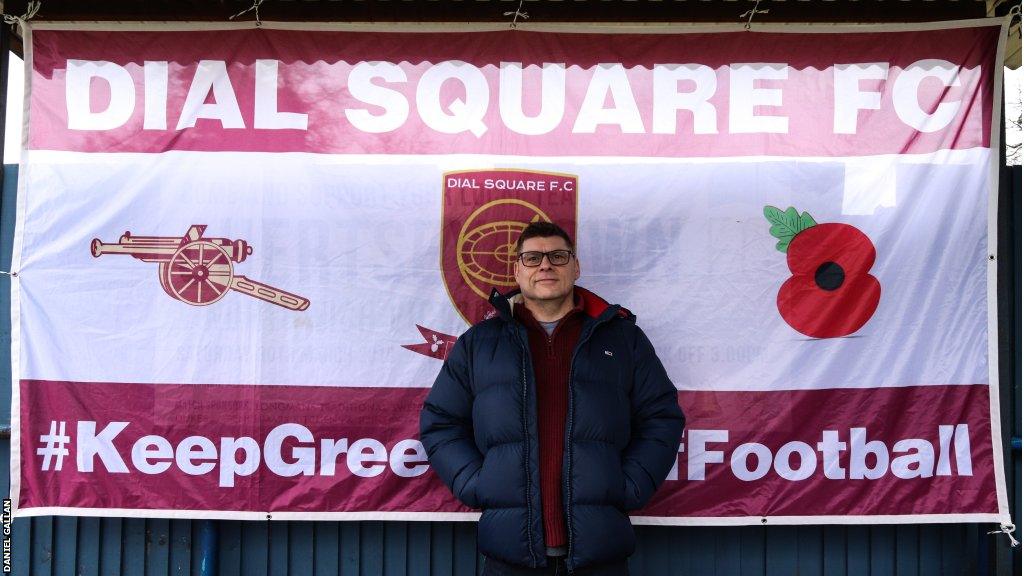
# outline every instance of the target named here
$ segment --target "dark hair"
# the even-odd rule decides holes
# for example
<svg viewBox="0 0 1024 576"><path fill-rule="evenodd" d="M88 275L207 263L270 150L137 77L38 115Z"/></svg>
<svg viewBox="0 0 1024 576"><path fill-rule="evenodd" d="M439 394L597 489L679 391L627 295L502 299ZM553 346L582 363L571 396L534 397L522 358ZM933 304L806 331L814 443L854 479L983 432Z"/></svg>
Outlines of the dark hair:
<svg viewBox="0 0 1024 576"><path fill-rule="evenodd" d="M523 231L519 237L516 244L516 254L521 253L524 242L530 238L541 237L559 237L563 239L571 251L575 252L575 247L573 242L565 230L556 224L544 221L536 221L530 223Z"/></svg>

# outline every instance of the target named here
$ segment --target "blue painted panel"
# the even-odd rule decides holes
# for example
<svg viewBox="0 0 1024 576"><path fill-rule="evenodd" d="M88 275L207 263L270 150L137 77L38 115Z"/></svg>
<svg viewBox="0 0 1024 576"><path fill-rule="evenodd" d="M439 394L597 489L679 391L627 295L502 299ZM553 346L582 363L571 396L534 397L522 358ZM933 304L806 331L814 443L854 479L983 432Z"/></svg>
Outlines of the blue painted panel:
<svg viewBox="0 0 1024 576"><path fill-rule="evenodd" d="M692 544L687 546L691 573L697 574L716 573L716 557L714 552L716 536L716 532L689 527L686 530L686 536ZM679 547L675 544L676 536L672 531L661 528L655 527L650 531L655 547L647 547L647 555L653 557L662 556L666 558L668 572L657 572L666 574L670 573L677 562L676 558L673 558L672 549Z"/></svg>
<svg viewBox="0 0 1024 576"><path fill-rule="evenodd" d="M924 574L934 573L936 574L941 573L941 559L942 555L941 532L940 526L922 526L919 531L920 551L918 558L920 565L920 572Z"/></svg>
<svg viewBox="0 0 1024 576"><path fill-rule="evenodd" d="M360 574L360 536L359 538L360 527L358 523L341 523L341 552L342 574L345 576L356 576Z"/></svg>
<svg viewBox="0 0 1024 576"><path fill-rule="evenodd" d="M265 522L231 522L232 529L230 533L234 534L237 526L237 533L240 539L238 545L237 553L240 557L240 569L242 573L257 576L269 574L268 570L270 565L268 548L273 549L269 544L273 541L270 535L270 524ZM286 546L287 541L277 543L278 547ZM218 523L222 525L226 523Z"/></svg>
<svg viewBox="0 0 1024 576"><path fill-rule="evenodd" d="M172 568L169 574L180 576L191 576L191 561L193 534L192 526L193 522L189 520L179 520L171 520L170 531L170 557L167 565ZM198 525L199 521L194 523Z"/></svg>
<svg viewBox="0 0 1024 576"><path fill-rule="evenodd" d="M33 519L29 545L30 564L33 574L46 575L52 575L54 542L53 533L53 518L43 518ZM12 543L13 546L20 543Z"/></svg>
<svg viewBox="0 0 1024 576"><path fill-rule="evenodd" d="M77 531L78 517L53 517L53 558L52 565L54 574L70 574L75 573L76 560L78 551L77 544Z"/></svg>
<svg viewBox="0 0 1024 576"><path fill-rule="evenodd" d="M122 520L122 529L123 547L121 565L123 574L145 574L145 555L150 551L147 542L145 520L132 518Z"/></svg>
<svg viewBox="0 0 1024 576"><path fill-rule="evenodd" d="M13 522L11 539L13 547L12 552L12 565L15 569L15 573L20 572L24 573L24 567L29 566L31 561L30 557L31 539L31 522L22 518Z"/></svg>
<svg viewBox="0 0 1024 576"><path fill-rule="evenodd" d="M851 526L846 529L846 548L844 556L846 557L847 565L847 574L851 576L855 576L859 574L869 574L871 557L870 550L870 526Z"/></svg>
<svg viewBox="0 0 1024 576"><path fill-rule="evenodd" d="M800 544L796 537L795 531L790 527L772 527L766 534L767 539L765 548L766 556L766 572L773 574L797 574L798 551Z"/></svg>
<svg viewBox="0 0 1024 576"><path fill-rule="evenodd" d="M314 554L315 572L316 576L335 576L340 574L340 524L335 522L324 522L317 524L316 544Z"/></svg>
<svg viewBox="0 0 1024 576"><path fill-rule="evenodd" d="M272 575L288 573L288 554L292 545L292 541L289 537L289 525L286 523L272 523L269 527L269 547L268 574Z"/></svg>
<svg viewBox="0 0 1024 576"><path fill-rule="evenodd" d="M816 573L822 570L823 562L823 536L821 528L817 526L802 526L794 528L796 532L797 550L797 573L802 574Z"/></svg>
<svg viewBox="0 0 1024 576"><path fill-rule="evenodd" d="M231 521L217 522L219 532L218 569L218 574L265 574L267 563L267 539L265 538L261 541L254 541L246 550L257 557L249 565L244 564L242 540L242 523ZM265 572L257 572L258 567L262 567ZM241 571L244 565L246 571Z"/></svg>
<svg viewBox="0 0 1024 576"><path fill-rule="evenodd" d="M896 552L895 547L895 526L872 526L870 530L871 574L882 576L894 576Z"/></svg>
<svg viewBox="0 0 1024 576"><path fill-rule="evenodd" d="M735 529L723 529L723 531L728 530L729 534L722 534L727 538L738 538L742 543L742 551L741 564L742 574L747 575L758 576L766 572L765 560L766 556L766 534L768 528L752 526Z"/></svg>
<svg viewBox="0 0 1024 576"><path fill-rule="evenodd" d="M84 517L79 519L77 528L78 532L78 543L77 558L75 559L76 573L86 573L99 565L99 552L101 543L100 532L101 518Z"/></svg>
<svg viewBox="0 0 1024 576"><path fill-rule="evenodd" d="M896 552L895 572L897 576L916 576L918 573L917 558L919 554L919 547L918 530L913 526L897 526L894 543Z"/></svg>
<svg viewBox="0 0 1024 576"><path fill-rule="evenodd" d="M478 555L476 549L477 536L475 524L462 522L454 524L453 536L457 545L454 556L453 563L453 573L457 576L474 576L477 572Z"/></svg>
<svg viewBox="0 0 1024 576"><path fill-rule="evenodd" d="M847 576L846 560L846 532L844 528L839 526L827 526L822 529L823 569L824 573L837 576Z"/></svg>
<svg viewBox="0 0 1024 576"><path fill-rule="evenodd" d="M407 572L408 540L408 524L404 523L386 522L384 526L384 549L388 552L385 558L383 569L384 576L406 576Z"/></svg>
<svg viewBox="0 0 1024 576"><path fill-rule="evenodd" d="M100 550L99 564L96 571L101 576L119 576L122 572L122 538L123 520L119 518L103 518L99 532Z"/></svg>
<svg viewBox="0 0 1024 576"><path fill-rule="evenodd" d="M168 545L170 521L166 519L148 519L146 530L146 560L145 565L147 574L163 574L167 573L170 558Z"/></svg>
<svg viewBox="0 0 1024 576"><path fill-rule="evenodd" d="M957 568L961 557L965 551L963 534L958 530L959 526L941 526L941 542L942 546L941 565L941 569L943 573L948 573Z"/></svg>
<svg viewBox="0 0 1024 576"><path fill-rule="evenodd" d="M454 528L453 524L447 523L432 523L430 535L431 551L431 576L453 576L453 560L456 543L453 536Z"/></svg>
<svg viewBox="0 0 1024 576"><path fill-rule="evenodd" d="M290 529L289 538L290 546L288 552L288 562L287 573L296 576L314 576L314 568L313 564L315 545L318 539L314 532L315 523L308 521L302 522L292 522L288 523Z"/></svg>
<svg viewBox="0 0 1024 576"><path fill-rule="evenodd" d="M853 575L913 574L918 575L989 574L987 567L979 564L978 542L1003 546L1006 542L982 535L984 528L972 525L924 526L740 527L637 527L639 546L629 565L634 575L686 574L701 575ZM337 523L216 521L220 535L221 576L326 574L365 575L394 574L477 574L481 567L475 547L474 524L353 522ZM42 518L16 520L13 533L15 566L30 568L28 574L135 575L191 574L198 560L193 527L199 520Z"/></svg>
<svg viewBox="0 0 1024 576"><path fill-rule="evenodd" d="M12 398L11 379L11 358L8 352L11 348L11 322L10 277L0 273L0 427L9 428L11 421L10 407ZM15 222L18 172L18 165L4 165L2 193L0 197L0 270L10 272Z"/></svg>
<svg viewBox="0 0 1024 576"><path fill-rule="evenodd" d="M384 538L383 522L364 522L361 528L359 543L360 547L360 573L369 576L383 576L383 564Z"/></svg>
<svg viewBox="0 0 1024 576"><path fill-rule="evenodd" d="M409 540L406 559L409 576L427 576L431 573L429 569L431 552L430 529L430 523L424 522L410 522L408 526L408 536Z"/></svg>

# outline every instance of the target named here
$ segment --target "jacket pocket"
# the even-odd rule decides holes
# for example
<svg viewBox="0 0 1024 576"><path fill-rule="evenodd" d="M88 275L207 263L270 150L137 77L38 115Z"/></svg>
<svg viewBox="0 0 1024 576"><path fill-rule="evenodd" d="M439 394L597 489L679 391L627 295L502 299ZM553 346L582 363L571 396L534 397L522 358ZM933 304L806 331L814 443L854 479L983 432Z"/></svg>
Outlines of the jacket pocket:
<svg viewBox="0 0 1024 576"><path fill-rule="evenodd" d="M626 472L622 471L623 486L622 493L622 498L619 508L625 512L635 510L641 507L639 504L639 491L636 485Z"/></svg>
<svg viewBox="0 0 1024 576"><path fill-rule="evenodd" d="M482 510L489 507L488 488L489 481L488 476L489 463L491 463L491 458L490 451L484 455L484 459L481 467L477 474L475 485L476 498L478 504L477 508Z"/></svg>
<svg viewBox="0 0 1024 576"><path fill-rule="evenodd" d="M625 511L627 488L630 483L624 471L620 460L619 465L615 468L614 473L610 474L609 483L610 483L609 490L611 498L609 504L622 511Z"/></svg>
<svg viewBox="0 0 1024 576"><path fill-rule="evenodd" d="M518 441L512 441L491 446L485 454L476 484L477 501L481 509L517 507L525 506L527 501L526 491L527 487L525 471L523 470L522 443Z"/></svg>
<svg viewBox="0 0 1024 576"><path fill-rule="evenodd" d="M482 467L473 471L470 476L456 496L458 500L470 508L477 509L481 508L478 493L479 479Z"/></svg>

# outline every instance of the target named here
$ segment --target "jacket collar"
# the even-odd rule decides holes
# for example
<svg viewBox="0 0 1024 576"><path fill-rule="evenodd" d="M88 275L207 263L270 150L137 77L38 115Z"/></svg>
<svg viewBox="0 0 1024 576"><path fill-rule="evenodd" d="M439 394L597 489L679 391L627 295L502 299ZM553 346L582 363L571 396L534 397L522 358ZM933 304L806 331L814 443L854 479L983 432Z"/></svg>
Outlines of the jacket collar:
<svg viewBox="0 0 1024 576"><path fill-rule="evenodd" d="M602 322L617 316L626 319L635 321L635 316L627 309L618 305L610 304L605 300L592 292L578 286L574 286L574 295L582 303L583 311L588 317ZM496 309L498 316L507 322L512 322L514 318L513 313L513 307L517 305L523 305L523 298L518 288L504 294L493 288L488 302Z"/></svg>

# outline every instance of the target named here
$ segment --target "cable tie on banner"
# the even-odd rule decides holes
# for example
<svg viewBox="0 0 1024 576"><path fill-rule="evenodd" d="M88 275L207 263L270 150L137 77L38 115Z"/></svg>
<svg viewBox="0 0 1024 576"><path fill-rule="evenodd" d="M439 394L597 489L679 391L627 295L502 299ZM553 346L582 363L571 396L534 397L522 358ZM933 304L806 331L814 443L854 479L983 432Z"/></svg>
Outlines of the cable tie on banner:
<svg viewBox="0 0 1024 576"><path fill-rule="evenodd" d="M768 9L758 10L758 6L761 0L755 0L754 8L746 12L745 12L738 17L741 19L746 18L747 20L744 26L744 30L749 31L751 28L751 24L753 19L756 14L766 14L770 11Z"/></svg>
<svg viewBox="0 0 1024 576"><path fill-rule="evenodd" d="M523 1L525 0L520 0L519 4L516 10L502 13L505 16L513 16L512 20L509 28L513 30L517 28L517 21L521 16L524 20L529 18L529 15L525 12L522 11Z"/></svg>
<svg viewBox="0 0 1024 576"><path fill-rule="evenodd" d="M1011 548L1016 548L1021 544L1013 535L1017 527L1012 523L1000 524L1000 530L990 531L986 534L996 534L1005 533L1009 539Z"/></svg>
<svg viewBox="0 0 1024 576"><path fill-rule="evenodd" d="M253 5L246 9L234 15L229 17L229 20L233 20L253 10L255 17L255 23L256 27L261 27L261 21L259 13L259 6L266 0L254 0Z"/></svg>
<svg viewBox="0 0 1024 576"><path fill-rule="evenodd" d="M0 274L7 275L13 277L17 277L18 273L15 271L6 271L0 270Z"/></svg>
<svg viewBox="0 0 1024 576"><path fill-rule="evenodd" d="M41 0L30 0L26 7L26 13L21 16L17 16L6 14L3 15L3 19L4 23L14 26L24 27L25 23L36 15L39 11L41 7Z"/></svg>

